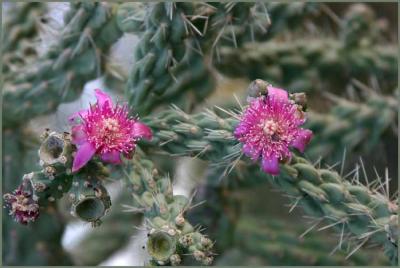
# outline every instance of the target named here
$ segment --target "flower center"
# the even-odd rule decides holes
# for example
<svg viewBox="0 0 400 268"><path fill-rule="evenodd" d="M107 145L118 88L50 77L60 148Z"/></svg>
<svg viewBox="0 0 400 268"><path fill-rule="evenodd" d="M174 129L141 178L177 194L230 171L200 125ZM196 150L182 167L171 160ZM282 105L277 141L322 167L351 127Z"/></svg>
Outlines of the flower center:
<svg viewBox="0 0 400 268"><path fill-rule="evenodd" d="M275 121L271 120L266 120L264 123L263 128L263 132L268 136L274 136L275 134L279 134L280 130L278 125Z"/></svg>
<svg viewBox="0 0 400 268"><path fill-rule="evenodd" d="M119 124L117 120L112 118L108 118L103 121L104 130L107 132L117 132L119 128Z"/></svg>

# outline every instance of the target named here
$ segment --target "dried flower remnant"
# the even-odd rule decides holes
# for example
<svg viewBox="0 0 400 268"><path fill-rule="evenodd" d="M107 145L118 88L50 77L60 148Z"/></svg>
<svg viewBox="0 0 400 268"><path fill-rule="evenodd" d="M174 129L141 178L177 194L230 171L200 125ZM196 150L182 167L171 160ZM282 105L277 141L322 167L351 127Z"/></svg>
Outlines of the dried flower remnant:
<svg viewBox="0 0 400 268"><path fill-rule="evenodd" d="M5 206L9 210L9 214L13 217L16 222L26 225L30 222L34 222L38 218L39 214L39 206L37 202L34 197L31 187L28 187L30 183L29 181L24 181L18 188L11 193L4 194Z"/></svg>
<svg viewBox="0 0 400 268"><path fill-rule="evenodd" d="M104 162L116 164L121 163L121 153L126 157L130 158L134 151L138 140L143 138L151 140L152 136L152 132L150 128L133 117L128 115L128 107L125 105L114 105L110 97L103 91L96 89L95 91L97 102L88 109L82 110L72 115L69 119L72 124L72 143L76 145L78 149L74 159L72 170L74 173L81 168L97 153Z"/></svg>
<svg viewBox="0 0 400 268"><path fill-rule="evenodd" d="M303 152L312 137L312 132L307 129L303 129L300 127L305 121L305 115L301 106L290 100L288 94L285 90L273 87L268 84L266 93L254 98L249 99L249 105L244 112L239 123L234 132L235 137L243 144L243 152L255 161L261 159L262 169L267 173L274 175L279 175L279 162L284 162L291 158L291 154L290 147L293 147Z"/></svg>

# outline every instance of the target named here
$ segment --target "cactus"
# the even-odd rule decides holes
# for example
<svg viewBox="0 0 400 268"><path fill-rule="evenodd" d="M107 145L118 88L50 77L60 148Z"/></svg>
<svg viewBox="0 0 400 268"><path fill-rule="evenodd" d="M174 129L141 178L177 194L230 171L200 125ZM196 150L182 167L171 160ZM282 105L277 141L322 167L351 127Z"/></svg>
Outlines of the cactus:
<svg viewBox="0 0 400 268"><path fill-rule="evenodd" d="M338 6L321 3L263 3L171 2L125 3L75 2L64 5L70 7L62 15L63 22L58 28L53 12L55 6L37 3L17 3L6 16L3 52L6 65L4 71L3 161L4 213L9 215L3 218L4 233L3 262L8 265L101 264L125 245L140 243L150 265L233 264L278 264L335 265L396 264L398 260L398 194L389 188L389 172L398 156L391 143L397 136L397 60L394 30L390 27L391 13L382 20L376 10L395 6L360 4ZM65 111L63 103L77 99L92 79L105 83L113 97L120 98L123 92L130 105L121 105L100 89L94 89L97 102L68 116L68 127L57 121L56 126L50 123ZM74 220L73 216L94 227L72 250L71 257L62 249L61 240L66 224ZM131 70L119 62L122 47L132 50L134 61ZM343 147L352 155L337 173L330 164L342 154ZM57 114L49 122L58 132L46 131L39 140L42 121L57 109ZM256 77L266 78L276 86L259 79L251 83L245 97L238 85ZM125 191L110 203L115 184L107 184L111 180L122 184ZM287 199L292 216L284 221L275 219L284 216ZM370 152L379 150L385 153L379 160L369 156ZM136 229L146 232L147 237L129 237ZM383 181L378 174L381 165L388 166ZM240 79L224 84L226 78L219 73ZM378 255L369 250L369 246L382 248ZM240 94L237 105L229 95ZM198 158L195 170L190 163L191 158ZM261 202L270 204L272 199L274 206L256 206ZM186 157L182 160L171 161L171 156ZM353 162L356 157L362 159L360 165ZM362 82L378 90L374 93ZM137 36L138 44L129 43ZM288 87L290 93L277 87ZM343 17L334 13L343 10ZM248 100L244 107L239 100ZM372 171L377 174L371 182Z"/></svg>
<svg viewBox="0 0 400 268"><path fill-rule="evenodd" d="M191 208L190 200L185 196L173 194L171 182L169 177L160 175L150 160L138 159L134 157L130 170L126 171L127 175L127 182L134 198L134 204L131 210L143 213L145 220L145 226L148 231L148 237L146 245L146 249L150 256L153 264L163 265L167 264L176 265L180 264L184 259L185 255L192 255L195 260L205 265L210 265L213 260L213 255L212 251L213 242L208 238L200 233L199 229L192 226L185 218L185 212Z"/></svg>
<svg viewBox="0 0 400 268"><path fill-rule="evenodd" d="M37 59L38 54L34 44L39 33L39 22L38 18L42 16L47 12L47 8L46 4L38 2L30 2L28 3L16 3L15 6L10 7L5 18L3 32L3 43L2 47L3 57L3 74L7 77L8 72L13 72L32 62Z"/></svg>
<svg viewBox="0 0 400 268"><path fill-rule="evenodd" d="M324 240L320 238L323 236L316 234L309 234L305 237L300 237L303 231L302 228L281 220L255 221L247 217L239 222L234 245L239 248L244 258L252 258L256 256L262 259L260 265L271 265L284 264L289 265L295 262L300 265L370 265L373 263L377 265L387 265L387 260L382 256L378 256L367 250L360 250L349 259L345 260L346 252L343 250L330 254L329 253L335 246L335 241L324 236ZM239 264L228 260L221 259L217 260L217 265Z"/></svg>
<svg viewBox="0 0 400 268"><path fill-rule="evenodd" d="M187 17L193 13L193 4L189 3L157 3L151 6L150 12L146 15L144 23L145 29L135 52L136 63L130 73L129 79L126 90L129 102L141 116L152 111L152 107L158 103L168 101L177 96L183 91L193 88L193 92L197 98L204 98L213 86L213 80L201 54L196 47L198 46L196 36L197 29Z"/></svg>
<svg viewBox="0 0 400 268"><path fill-rule="evenodd" d="M341 28L340 36L343 41L347 47L353 47L370 45L379 41L382 37L382 30L385 30L379 27L379 23L374 23L376 20L375 14L372 8L364 4L360 3L361 4L354 4L350 6L345 15Z"/></svg>
<svg viewBox="0 0 400 268"><path fill-rule="evenodd" d="M2 48L3 51L9 51L16 50L20 44L21 40L26 38L28 39L38 34L38 28L36 27L37 19L41 16L46 13L47 9L46 4L38 2L33 2L27 3L21 2L23 3L17 3L13 6L11 6L6 15L4 21L4 29L3 34L4 42Z"/></svg>
<svg viewBox="0 0 400 268"><path fill-rule="evenodd" d="M205 35L203 42L206 48L211 50L211 56L215 56L218 61L219 53L219 48L222 46L229 46L235 48L241 47L246 41L255 41L255 38L260 38L266 35L271 24L268 12L264 3L260 2L250 3L239 3L230 2L226 3L212 3L205 5L197 5L198 13L208 15L208 30Z"/></svg>
<svg viewBox="0 0 400 268"><path fill-rule="evenodd" d="M116 23L114 12L108 5L100 3L76 3L71 5L71 9L65 14L64 20L66 25L59 40L41 57L31 65L26 66L22 70L18 70L10 83L5 83L3 96L5 113L3 117L3 128L14 127L27 119L54 111L59 103L77 98L82 89L85 82L101 75L103 62L101 55L107 53L108 48L122 35Z"/></svg>
<svg viewBox="0 0 400 268"><path fill-rule="evenodd" d="M258 40L263 40L270 39L283 33L287 34L288 30L295 31L299 28L305 28L305 22L310 21L320 16L322 12L321 3L311 2L304 2L290 3L290 4L282 2L270 2L266 3L266 7L269 13L271 21L272 22L268 30L268 34Z"/></svg>
<svg viewBox="0 0 400 268"><path fill-rule="evenodd" d="M397 136L396 130L398 101L394 98L390 96L382 96L373 92L369 92L366 101L359 103L335 97L334 100L336 104L331 110L329 114L314 113L310 112L307 127L313 130L316 135L311 144L308 154L313 157L318 156L326 157L328 156L333 159L340 159L344 149L351 151L358 148L370 153L381 139L384 133L392 133Z"/></svg>
<svg viewBox="0 0 400 268"><path fill-rule="evenodd" d="M210 93L214 86L214 75L209 69L207 61L203 56L209 50L213 51L223 43L237 47L239 43L252 38L255 33L260 32L266 33L269 22L268 16L265 9L254 3L243 3L239 5L232 3L223 4L215 3L210 4L198 3L158 3L151 6L149 13L144 15L135 13L136 7L134 3L129 6L121 6L120 13L134 13L133 17L138 19L133 20L131 27L129 19L122 25L122 19L119 20L122 28L129 32L140 32L141 38L135 52L136 63L130 74L126 91L130 103L140 115L145 115L152 111L153 107L161 103L168 102L172 99L179 99L174 103L179 104L183 102L184 109L190 106L182 93L190 89L196 100L205 98ZM222 42L226 36L231 36L232 42ZM142 16L146 17L142 23ZM143 25L145 29L141 32Z"/></svg>
<svg viewBox="0 0 400 268"><path fill-rule="evenodd" d="M383 46L379 45L347 49L341 42L331 38L319 39L297 39L292 42L286 42L271 40L261 43L248 43L238 50L227 47L221 48L220 56L221 60L216 64L217 69L228 76L243 76L252 79L260 78L286 87L293 92L302 91L319 91L341 92L337 90L345 89L350 78L356 78L364 82L373 72L383 89L392 89L396 87L394 83L397 72L397 55L395 46L387 45Z"/></svg>
<svg viewBox="0 0 400 268"><path fill-rule="evenodd" d="M397 237L391 237L395 232L387 232L388 227L395 223L397 205L395 200L391 200L376 189L370 188L357 182L353 183L348 182L332 170L315 168L309 161L300 157L293 157L290 162L282 166L284 171L278 179L262 174L280 188L297 198L305 208L306 212L323 219L327 218L336 225L340 225L347 232L364 243L369 240L384 246L387 254L393 262L397 262L397 255L396 244L389 241L397 241ZM155 134L153 144L173 155L194 156L226 166L225 174L234 168L241 159L241 146L234 138L232 133L234 127L238 122L238 116L232 112L226 112L232 116L224 119L211 112L202 113L194 115L188 115L181 111L176 109L163 114L160 118L149 123ZM244 165L245 169L241 171L242 174L255 169ZM251 173L246 175L250 177L255 175Z"/></svg>

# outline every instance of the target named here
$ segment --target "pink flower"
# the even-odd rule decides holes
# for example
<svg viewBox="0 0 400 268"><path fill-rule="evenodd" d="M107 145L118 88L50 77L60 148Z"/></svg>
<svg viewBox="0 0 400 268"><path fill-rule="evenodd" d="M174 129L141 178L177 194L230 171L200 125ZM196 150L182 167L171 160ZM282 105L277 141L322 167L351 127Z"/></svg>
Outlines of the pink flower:
<svg viewBox="0 0 400 268"><path fill-rule="evenodd" d="M31 190L25 189L26 183L30 182L24 182L12 193L8 193L4 195L5 205L9 210L9 214L13 217L16 222L26 225L27 223L35 221L39 215L39 206L37 202L33 199L33 195Z"/></svg>
<svg viewBox="0 0 400 268"><path fill-rule="evenodd" d="M78 148L73 163L72 171L75 172L81 168L97 153L103 161L116 164L121 163L120 153L127 157L131 157L134 152L137 141L142 138L150 140L152 137L152 132L150 128L136 119L128 116L128 109L126 105L114 105L111 99L107 94L97 88L95 91L97 102L88 109L80 111L72 115L69 119L74 126L72 128L72 141Z"/></svg>
<svg viewBox="0 0 400 268"><path fill-rule="evenodd" d="M274 175L279 175L279 163L291 158L291 153L288 147L293 147L303 152L312 137L311 130L299 128L305 121L303 112L299 110L299 106L289 99L286 91L281 89L268 86L268 95L259 97L251 101L248 108L244 112L240 121L234 132L235 136L243 145L243 152L255 161L261 159L262 169L267 173Z"/></svg>

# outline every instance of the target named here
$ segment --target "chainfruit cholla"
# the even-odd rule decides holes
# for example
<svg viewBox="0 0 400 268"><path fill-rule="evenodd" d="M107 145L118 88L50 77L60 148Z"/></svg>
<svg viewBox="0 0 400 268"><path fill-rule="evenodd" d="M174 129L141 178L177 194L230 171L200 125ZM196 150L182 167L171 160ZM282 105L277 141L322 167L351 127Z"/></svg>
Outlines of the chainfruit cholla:
<svg viewBox="0 0 400 268"><path fill-rule="evenodd" d="M107 94L97 88L95 91L97 102L88 109L82 110L72 115L69 119L72 124L72 143L78 147L73 163L72 171L75 172L84 166L95 154L99 155L102 161L116 164L121 163L121 153L126 157L130 157L135 150L136 142L142 138L150 140L152 137L152 132L150 128L136 119L128 115L128 107L125 105L113 105L111 98Z"/></svg>
<svg viewBox="0 0 400 268"><path fill-rule="evenodd" d="M305 115L301 107L292 100L290 100L287 91L277 88L271 86L267 86L267 94L259 96L250 100L250 104L244 112L239 123L234 132L235 136L243 145L243 152L255 161L261 158L261 166L264 171L272 175L279 175L279 162L284 162L291 158L291 154L290 147L293 147L303 152L312 137L312 132L307 129L303 129L300 127L305 121Z"/></svg>

